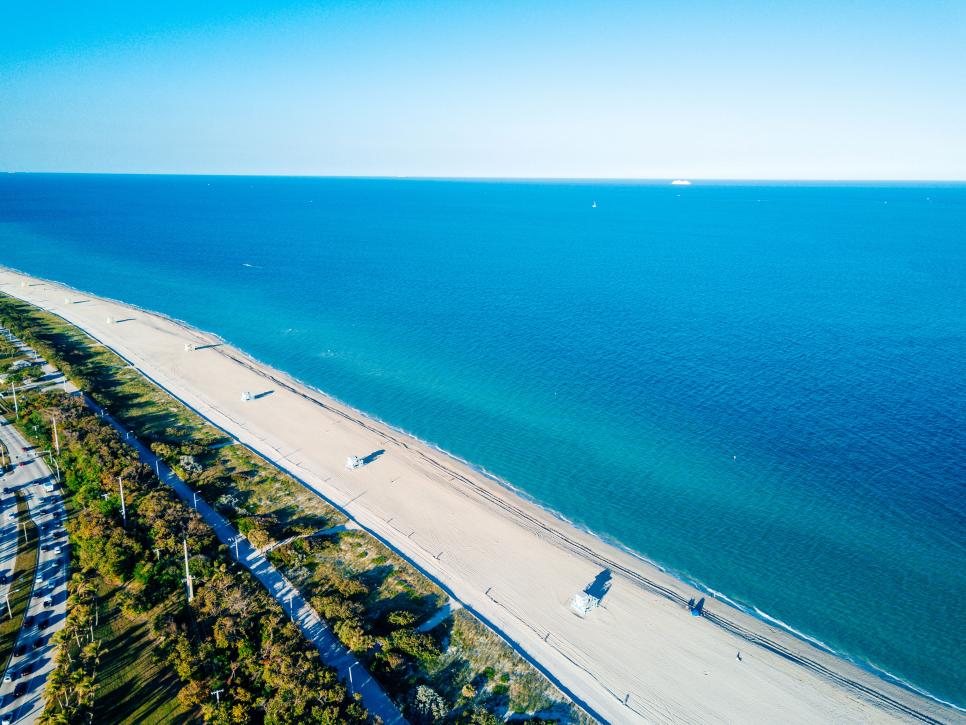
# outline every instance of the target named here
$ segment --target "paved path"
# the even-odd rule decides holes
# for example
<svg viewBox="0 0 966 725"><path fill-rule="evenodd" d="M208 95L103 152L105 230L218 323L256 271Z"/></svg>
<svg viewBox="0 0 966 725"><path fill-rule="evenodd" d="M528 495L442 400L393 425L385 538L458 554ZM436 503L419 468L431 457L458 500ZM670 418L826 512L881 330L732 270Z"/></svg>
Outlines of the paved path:
<svg viewBox="0 0 966 725"><path fill-rule="evenodd" d="M437 612L416 629L420 632L429 632L449 617L456 611L462 608L462 604L454 598L450 597L447 603L438 609Z"/></svg>
<svg viewBox="0 0 966 725"><path fill-rule="evenodd" d="M356 657L341 644L310 604L305 601L297 589L254 547L231 526L228 521L198 495L164 463L106 412L88 398L89 405L98 412L126 438L126 442L137 451L142 461L157 471L161 480L171 486L183 501L194 507L219 538L254 575L278 602L320 652L322 661L336 669L341 677L348 681L351 692L360 694L363 704L371 715L379 716L386 724L401 724L406 722L399 710Z"/></svg>
<svg viewBox="0 0 966 725"><path fill-rule="evenodd" d="M281 541L277 541L258 549L258 553L267 554L276 548L290 544L295 541L301 539L325 536L352 530L360 531L362 529L354 522L350 520L345 523L325 529L321 529L310 533L293 536Z"/></svg>

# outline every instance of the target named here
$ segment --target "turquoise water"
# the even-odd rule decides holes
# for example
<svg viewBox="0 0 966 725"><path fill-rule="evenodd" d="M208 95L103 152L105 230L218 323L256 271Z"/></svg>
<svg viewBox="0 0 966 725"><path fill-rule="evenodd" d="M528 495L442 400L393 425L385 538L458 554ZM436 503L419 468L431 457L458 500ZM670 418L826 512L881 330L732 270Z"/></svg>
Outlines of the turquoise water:
<svg viewBox="0 0 966 725"><path fill-rule="evenodd" d="M216 333L255 356L500 476L554 510L818 641L959 705L966 704L961 603L966 601L966 186L664 185L265 178L12 175L0 177L0 263L169 314Z"/></svg>

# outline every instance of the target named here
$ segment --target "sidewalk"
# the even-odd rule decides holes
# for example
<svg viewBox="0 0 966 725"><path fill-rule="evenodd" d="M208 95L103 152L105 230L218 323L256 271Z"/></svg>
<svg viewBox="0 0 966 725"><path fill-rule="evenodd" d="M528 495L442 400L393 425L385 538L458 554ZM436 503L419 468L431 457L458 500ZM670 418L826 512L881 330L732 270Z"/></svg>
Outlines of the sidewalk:
<svg viewBox="0 0 966 725"><path fill-rule="evenodd" d="M234 555L237 541L238 560L261 582L318 650L324 663L335 668L341 677L348 681L350 692L359 694L364 705L371 715L380 717L386 725L407 723L399 710L356 657L342 645L300 593L269 561L230 525L228 521L198 496L196 506L194 492L174 472L135 437L129 436L125 442L137 451L142 461L157 471L162 481L173 488L180 498L196 510L212 528L221 542L228 546ZM89 406L96 411L125 437L130 433L94 402L85 396Z"/></svg>

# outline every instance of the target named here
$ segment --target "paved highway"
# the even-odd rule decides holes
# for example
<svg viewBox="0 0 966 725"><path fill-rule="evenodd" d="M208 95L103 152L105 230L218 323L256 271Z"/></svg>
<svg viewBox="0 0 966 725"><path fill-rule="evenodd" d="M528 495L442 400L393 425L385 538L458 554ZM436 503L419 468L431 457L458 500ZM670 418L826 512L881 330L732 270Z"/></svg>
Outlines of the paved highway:
<svg viewBox="0 0 966 725"><path fill-rule="evenodd" d="M52 642L52 635L63 627L66 614L67 580L67 537L64 529L65 511L54 477L38 451L31 449L28 443L7 419L0 417L0 442L11 454L14 466L0 478L3 487L11 492L3 494L2 509L2 539L5 556L0 565L8 577L12 571L16 554L15 537L22 534L23 520L16 516L15 492L20 492L25 498L29 510L28 515L38 527L40 550L36 579L24 575L9 585L13 589L32 588L32 594L14 652L0 685L3 721L17 724L34 722L42 712L45 704L43 693L47 679L54 666L55 647Z"/></svg>

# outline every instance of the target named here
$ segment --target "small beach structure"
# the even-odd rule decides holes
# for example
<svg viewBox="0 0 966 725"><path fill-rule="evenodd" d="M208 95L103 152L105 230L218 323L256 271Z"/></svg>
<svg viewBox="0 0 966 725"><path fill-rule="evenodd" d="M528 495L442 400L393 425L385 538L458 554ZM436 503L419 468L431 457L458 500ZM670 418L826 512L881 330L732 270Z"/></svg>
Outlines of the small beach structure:
<svg viewBox="0 0 966 725"><path fill-rule="evenodd" d="M582 618L587 616L592 611L600 606L600 599L584 591L575 594L571 600L570 607L572 611Z"/></svg>
<svg viewBox="0 0 966 725"><path fill-rule="evenodd" d="M346 463L346 469L352 470L360 467L363 465L363 461L360 457L356 456L348 456Z"/></svg>
<svg viewBox="0 0 966 725"><path fill-rule="evenodd" d="M241 400L244 401L250 401L254 399L254 397L252 393L248 391L245 391L241 393Z"/></svg>
<svg viewBox="0 0 966 725"><path fill-rule="evenodd" d="M185 343L184 348L185 351L193 351L195 346L191 343Z"/></svg>

